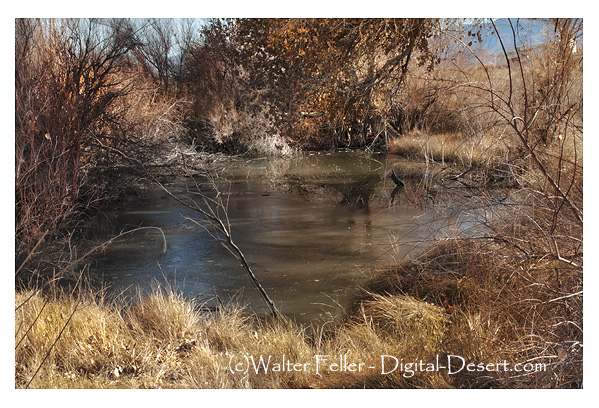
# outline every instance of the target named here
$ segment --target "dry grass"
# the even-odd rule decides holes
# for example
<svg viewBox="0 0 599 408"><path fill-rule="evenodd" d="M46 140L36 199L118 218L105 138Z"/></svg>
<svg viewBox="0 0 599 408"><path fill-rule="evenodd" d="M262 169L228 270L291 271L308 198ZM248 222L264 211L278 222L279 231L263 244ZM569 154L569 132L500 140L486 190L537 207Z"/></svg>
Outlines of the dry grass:
<svg viewBox="0 0 599 408"><path fill-rule="evenodd" d="M230 375L227 369L230 353L280 356L284 355L297 361L311 359L311 351L300 330L286 324L260 322L243 314L241 309L237 308L207 316L195 311L191 303L172 293L157 293L129 308L117 302L108 304L101 299L86 298L78 301L66 295L57 296L51 299L29 293L16 294L16 306L23 304L15 313L16 323L16 388L26 387L31 380L29 388L241 388L304 387L309 385L301 375L284 373L261 376ZM33 376L41 364L41 369L31 382Z"/></svg>
<svg viewBox="0 0 599 408"><path fill-rule="evenodd" d="M500 262L499 247L454 242L439 246L418 259L379 273L367 283L344 322L329 322L317 330L307 331L291 323L259 318L245 313L241 307L231 307L207 314L197 311L192 303L171 292L157 292L131 306L86 295L77 300L67 294L48 297L30 293L16 294L16 333L16 387L49 388L476 388L568 387L580 386L582 379L581 332L576 331L580 298L560 299L546 288L551 285L551 265L538 261L514 265L509 261ZM475 372L464 370L451 375L445 370L427 370L417 363L432 364L438 359L445 362L448 355L459 356L475 364L506 361L510 364L532 362L545 364L545 370L525 374L496 371ZM248 361L244 357L270 359L270 371L256 373L250 364L248 372L230 372L231 366ZM302 365L277 371L273 363ZM364 363L361 369L347 367L352 363ZM321 359L318 373L316 369L317 355ZM395 361L403 365L392 371ZM382 373L383 358L388 373Z"/></svg>
<svg viewBox="0 0 599 408"><path fill-rule="evenodd" d="M460 133L431 133L415 130L407 134L389 141L389 153L423 160L427 163L434 163L465 166L488 165L507 161L510 154L507 144L497 143L497 135L484 134L477 138L466 137Z"/></svg>

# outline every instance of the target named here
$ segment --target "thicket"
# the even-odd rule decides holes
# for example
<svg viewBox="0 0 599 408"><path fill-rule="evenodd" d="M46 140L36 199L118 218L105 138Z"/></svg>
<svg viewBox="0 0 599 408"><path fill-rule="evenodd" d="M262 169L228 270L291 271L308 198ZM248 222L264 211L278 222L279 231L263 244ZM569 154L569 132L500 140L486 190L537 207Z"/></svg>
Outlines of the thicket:
<svg viewBox="0 0 599 408"><path fill-rule="evenodd" d="M414 126L418 109L423 113L426 108L409 106L402 97L403 86L410 67L414 64L432 69L439 57L431 43L441 30L438 20L430 19L241 19L230 21L213 21L202 30L202 42L186 51L183 78L189 78L190 87L203 96L196 110L200 130L207 131L221 142L224 138L241 139L253 137L232 125L239 122L258 120L269 133L300 146L314 148L363 147L388 123L401 129ZM197 81L203 77L208 81Z"/></svg>
<svg viewBox="0 0 599 408"><path fill-rule="evenodd" d="M74 250L68 247L70 238L80 224L107 202L113 203L125 197L141 177L147 176L138 163L144 163L149 167L166 154L164 144L177 138L181 128L177 103L148 72L149 58L139 51L147 38L146 27L124 19L15 19L15 238L16 264L19 271L44 269L31 261L71 262ZM43 257L36 256L50 244L56 247ZM61 259L65 247L71 258Z"/></svg>

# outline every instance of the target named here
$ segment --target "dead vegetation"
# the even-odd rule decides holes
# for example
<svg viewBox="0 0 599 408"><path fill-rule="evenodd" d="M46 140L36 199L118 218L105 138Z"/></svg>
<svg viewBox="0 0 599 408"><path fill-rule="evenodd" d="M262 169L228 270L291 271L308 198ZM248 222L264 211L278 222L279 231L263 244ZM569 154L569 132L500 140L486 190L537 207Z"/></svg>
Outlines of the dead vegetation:
<svg viewBox="0 0 599 408"><path fill-rule="evenodd" d="M554 262L524 260L507 253L504 246L492 243L476 245L471 242L452 241L435 248L415 260L380 273L367 283L346 319L308 330L284 320L264 319L245 313L242 308L233 305L208 313L171 291L159 291L130 305L83 293L76 297L66 293L44 296L33 293L17 293L15 319L16 387L47 388L444 388L568 388L581 386L582 342L581 295L577 292L567 292L579 289L581 278L558 281L555 272L561 266ZM463 370L451 374L444 370L419 371L415 365L392 371L395 361L387 357L385 372L381 371L381 356L391 356L406 364L421 361L430 364L449 355L459 356L474 364L507 362L510 366L532 362L536 368L525 372L486 371L474 372ZM271 358L271 371L230 372L231 362L244 362L244 356ZM323 371L329 365L321 364L319 374L315 370L315 356L328 356L327 364L343 361L362 363L377 370ZM305 370L272 370L272 363L284 360L296 363L312 363Z"/></svg>

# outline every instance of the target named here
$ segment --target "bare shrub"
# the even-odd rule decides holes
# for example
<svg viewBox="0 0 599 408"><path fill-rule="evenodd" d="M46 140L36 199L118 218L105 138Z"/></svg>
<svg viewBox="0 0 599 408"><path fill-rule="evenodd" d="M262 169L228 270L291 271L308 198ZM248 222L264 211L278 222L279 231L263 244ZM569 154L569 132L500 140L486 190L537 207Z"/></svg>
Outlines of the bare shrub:
<svg viewBox="0 0 599 408"><path fill-rule="evenodd" d="M129 92L131 84L125 64L127 52L135 45L125 21L37 20L18 19L16 23L15 84L16 157L15 172L17 256L30 248L46 234L52 234L65 226L74 214L84 209L99 197L99 191L88 181L84 167L90 164L88 160L93 146L92 135L101 132L113 119L108 108L121 96Z"/></svg>
<svg viewBox="0 0 599 408"><path fill-rule="evenodd" d="M130 21L121 19L69 19L51 20L17 19L15 37L15 190L16 200L15 225L17 266L30 259L33 252L49 248L47 242L58 243L61 236L69 236L90 211L109 201L125 196L145 171L137 163L144 161L149 169L166 141L176 141L182 135L180 102L157 93L157 87L131 58L131 52L139 45ZM74 256L73 247L68 247L66 258ZM55 255L62 256L59 249L54 248Z"/></svg>

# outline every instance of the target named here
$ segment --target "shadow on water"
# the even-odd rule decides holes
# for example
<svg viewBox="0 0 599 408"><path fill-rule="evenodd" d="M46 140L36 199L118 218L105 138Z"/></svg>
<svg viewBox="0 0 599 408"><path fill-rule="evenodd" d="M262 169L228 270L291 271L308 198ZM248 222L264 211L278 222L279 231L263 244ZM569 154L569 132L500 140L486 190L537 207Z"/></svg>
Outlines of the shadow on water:
<svg viewBox="0 0 599 408"><path fill-rule="evenodd" d="M244 253L257 277L281 312L300 322L308 322L323 314L338 314L346 305L359 282L373 269L392 263L416 250L420 240L427 239L440 225L437 214L430 210L414 207L388 205L395 185L388 177L390 169L402 165L383 156L370 158L362 153L310 154L300 158L269 160L233 160L218 171L223 177L218 189L229 198L228 215L231 223L233 239ZM113 243L90 266L91 273L102 278L112 292L133 295L138 289L147 294L156 283L168 282L187 297L216 295L225 303L235 299L258 313L266 313L266 308L239 262L204 230L185 220L183 216L198 217L194 212L178 203L161 190L150 191L143 203L109 214L109 222L97 229L98 243L115 233L142 226L159 226L166 234L167 250L162 252L162 236L150 230L138 232ZM179 180L168 187L181 195L185 190L185 180Z"/></svg>

